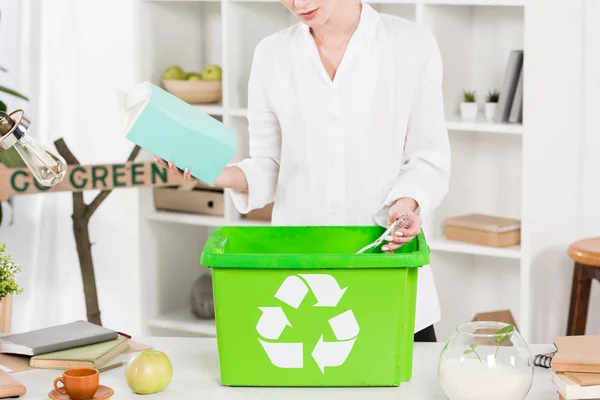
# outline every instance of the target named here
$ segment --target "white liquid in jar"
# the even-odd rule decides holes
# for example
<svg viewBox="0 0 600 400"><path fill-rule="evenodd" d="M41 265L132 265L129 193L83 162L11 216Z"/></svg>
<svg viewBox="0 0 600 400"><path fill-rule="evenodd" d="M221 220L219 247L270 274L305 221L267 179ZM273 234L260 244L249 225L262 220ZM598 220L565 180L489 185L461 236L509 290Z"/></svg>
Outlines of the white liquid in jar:
<svg viewBox="0 0 600 400"><path fill-rule="evenodd" d="M533 379L532 375L513 367L503 364L488 366L485 361L481 362L477 359L462 360L454 359L445 361L441 366L440 383L449 400L524 400L530 388Z"/></svg>

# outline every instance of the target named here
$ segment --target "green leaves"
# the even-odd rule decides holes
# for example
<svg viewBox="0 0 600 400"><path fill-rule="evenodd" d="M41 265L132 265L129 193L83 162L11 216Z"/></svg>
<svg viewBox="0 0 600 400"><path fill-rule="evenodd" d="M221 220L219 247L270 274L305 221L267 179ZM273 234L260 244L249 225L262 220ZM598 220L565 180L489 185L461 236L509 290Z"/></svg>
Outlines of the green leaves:
<svg viewBox="0 0 600 400"><path fill-rule="evenodd" d="M487 95L487 102L492 103L497 103L499 100L500 93L496 90L490 90Z"/></svg>
<svg viewBox="0 0 600 400"><path fill-rule="evenodd" d="M15 275L20 271L20 266L14 262L9 254L5 254L6 245L5 243L0 246L0 298L4 298L7 294L21 294L24 290L19 287L14 279Z"/></svg>
<svg viewBox="0 0 600 400"><path fill-rule="evenodd" d="M476 351L477 344L476 343L472 343L471 345L470 343L470 349L465 350L464 353L466 355L473 353L474 353L481 363L481 361L482 361L480 357Z"/></svg>
<svg viewBox="0 0 600 400"><path fill-rule="evenodd" d="M477 102L476 101L476 99L477 95L475 90L465 90L463 93L463 98L464 102L471 103Z"/></svg>
<svg viewBox="0 0 600 400"><path fill-rule="evenodd" d="M29 99L24 95L16 91L3 86L0 86L0 92L3 92L10 95L20 98L24 100L29 101Z"/></svg>
<svg viewBox="0 0 600 400"><path fill-rule="evenodd" d="M498 346L504 342L509 339L514 331L514 326L510 325L508 325L503 328L497 331L495 335L500 335L494 338Z"/></svg>
<svg viewBox="0 0 600 400"><path fill-rule="evenodd" d="M4 102L0 101L0 111L5 112L7 111L7 106Z"/></svg>

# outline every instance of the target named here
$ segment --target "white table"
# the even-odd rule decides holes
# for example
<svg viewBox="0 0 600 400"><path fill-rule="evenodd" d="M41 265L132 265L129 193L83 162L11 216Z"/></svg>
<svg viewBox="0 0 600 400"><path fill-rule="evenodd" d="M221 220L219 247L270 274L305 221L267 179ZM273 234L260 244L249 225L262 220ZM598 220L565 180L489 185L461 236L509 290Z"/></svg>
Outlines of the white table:
<svg viewBox="0 0 600 400"><path fill-rule="evenodd" d="M204 338L169 338L153 337L134 339L166 353L170 358L174 368L173 378L168 388L163 392L149 396L139 396L130 391L124 379L124 366L102 373L100 380L101 384L109 386L115 390L115 394L111 399L120 400L200 399L213 400L225 399L230 400L245 399L258 400L305 399L316 400L322 399L365 400L446 400L437 379L437 360L444 343L415 343L413 375L411 381L394 388L236 388L221 386L219 379L218 357L216 340ZM11 374L27 387L28 393L20 399L27 400L40 399L49 399L48 394L53 388L53 381L62 372L49 370L36 370ZM536 367L534 382L528 398L534 400L558 400L557 392L551 380L551 374L549 370ZM531 346L532 353L546 352L552 349L551 345ZM125 354L117 360L127 360L132 354Z"/></svg>

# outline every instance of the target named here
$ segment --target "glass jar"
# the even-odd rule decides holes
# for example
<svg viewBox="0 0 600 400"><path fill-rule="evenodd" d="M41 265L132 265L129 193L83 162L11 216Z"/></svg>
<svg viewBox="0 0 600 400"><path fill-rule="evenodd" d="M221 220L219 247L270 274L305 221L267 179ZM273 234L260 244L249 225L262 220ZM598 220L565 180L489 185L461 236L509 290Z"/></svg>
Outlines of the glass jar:
<svg viewBox="0 0 600 400"><path fill-rule="evenodd" d="M532 385L534 369L532 353L522 337L511 325L505 323L484 321L466 323L458 326L448 339L439 357L438 370L438 376L442 389L449 400L521 400L525 399Z"/></svg>

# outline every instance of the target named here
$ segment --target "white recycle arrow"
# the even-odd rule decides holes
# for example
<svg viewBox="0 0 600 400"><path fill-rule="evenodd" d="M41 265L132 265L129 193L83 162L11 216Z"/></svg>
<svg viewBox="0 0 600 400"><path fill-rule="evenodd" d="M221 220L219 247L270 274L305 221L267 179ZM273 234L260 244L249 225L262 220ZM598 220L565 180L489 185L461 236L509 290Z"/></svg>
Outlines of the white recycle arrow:
<svg viewBox="0 0 600 400"><path fill-rule="evenodd" d="M286 326L292 326L281 307L258 307L263 312L257 324L256 328L259 334L265 338L270 339L278 339L282 333Z"/></svg>
<svg viewBox="0 0 600 400"><path fill-rule="evenodd" d="M308 283L317 300L316 307L335 307L348 287L341 289L333 276L325 274L301 274L300 276Z"/></svg>
<svg viewBox="0 0 600 400"><path fill-rule="evenodd" d="M301 303L308 292L306 285L301 279L296 276L288 276L284 281L276 293L275 297L280 300L294 308L297 309Z"/></svg>
<svg viewBox="0 0 600 400"><path fill-rule="evenodd" d="M322 334L312 353L313 358L323 373L326 367L336 367L341 365L345 362L351 351L360 330L357 321L351 309L329 320L329 323L338 341L334 342L324 342Z"/></svg>
<svg viewBox="0 0 600 400"><path fill-rule="evenodd" d="M325 372L325 367L334 367L341 366L346 360L351 351L356 339L352 339L348 341L330 342L323 342L323 338L322 334L312 353L313 358L323 373Z"/></svg>
<svg viewBox="0 0 600 400"><path fill-rule="evenodd" d="M263 341L259 339L260 342L272 363L279 368L303 368L303 343L272 343Z"/></svg>

